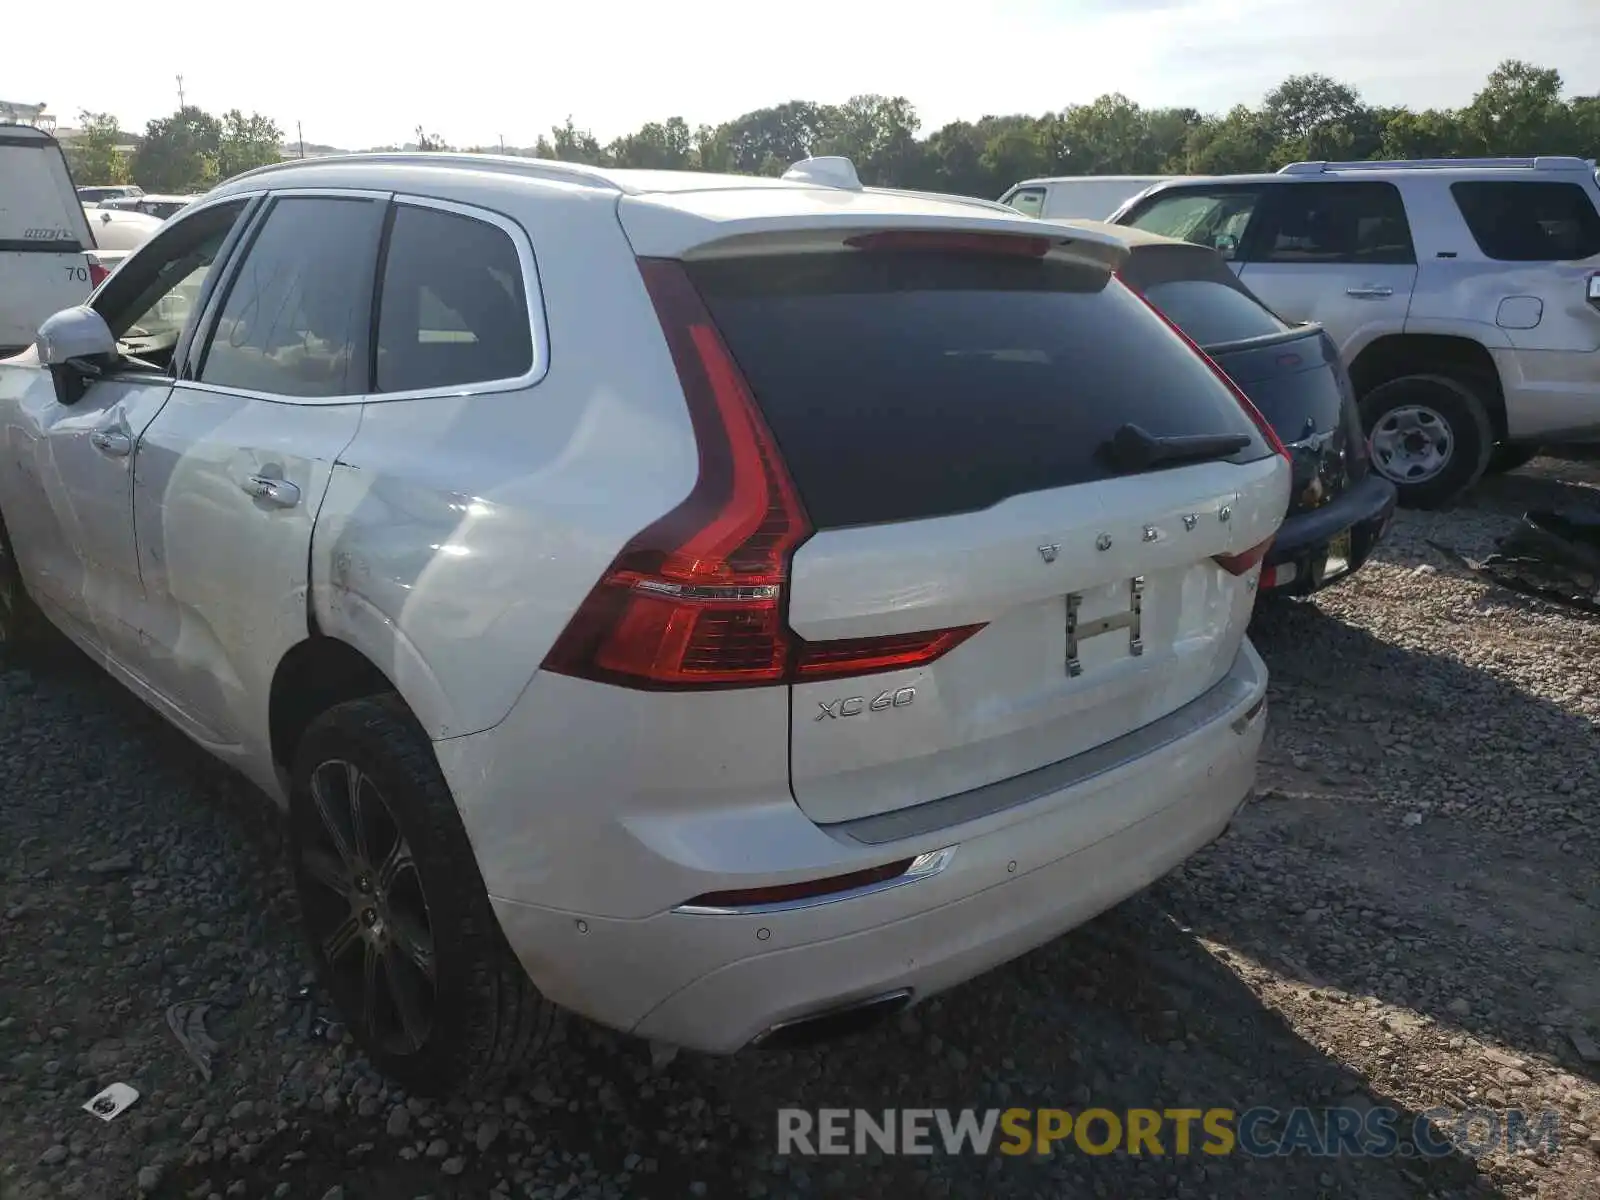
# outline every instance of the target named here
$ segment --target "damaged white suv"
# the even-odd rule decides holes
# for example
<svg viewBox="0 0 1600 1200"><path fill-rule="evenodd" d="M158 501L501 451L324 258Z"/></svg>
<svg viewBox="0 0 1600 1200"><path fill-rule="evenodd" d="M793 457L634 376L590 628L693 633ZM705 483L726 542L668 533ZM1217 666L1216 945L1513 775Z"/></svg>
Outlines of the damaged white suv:
<svg viewBox="0 0 1600 1200"><path fill-rule="evenodd" d="M524 1057L559 1004L624 1031L721 1053L777 1032L912 1003L1054 937L1153 881L1223 831L1253 784L1267 673L1245 636L1261 558L1286 510L1290 468L1270 430L1215 369L1112 274L1125 252L1109 235L1054 229L990 205L865 189L842 160L808 160L781 180L604 170L527 160L424 153L276 165L235 179L183 211L79 307L52 317L29 352L0 366L5 638L36 635L41 614L182 730L287 806L306 928L322 975L376 1065L414 1089L445 1089Z"/></svg>

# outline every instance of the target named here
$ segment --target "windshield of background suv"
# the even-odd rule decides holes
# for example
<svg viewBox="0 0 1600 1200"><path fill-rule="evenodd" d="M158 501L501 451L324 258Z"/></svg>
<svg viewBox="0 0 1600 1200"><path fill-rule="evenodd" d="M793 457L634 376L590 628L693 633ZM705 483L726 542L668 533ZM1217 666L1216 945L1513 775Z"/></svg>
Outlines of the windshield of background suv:
<svg viewBox="0 0 1600 1200"><path fill-rule="evenodd" d="M1233 259L1260 197L1256 190L1238 190L1203 192L1187 190L1159 195L1132 219L1123 223L1146 231L1214 249L1226 259Z"/></svg>

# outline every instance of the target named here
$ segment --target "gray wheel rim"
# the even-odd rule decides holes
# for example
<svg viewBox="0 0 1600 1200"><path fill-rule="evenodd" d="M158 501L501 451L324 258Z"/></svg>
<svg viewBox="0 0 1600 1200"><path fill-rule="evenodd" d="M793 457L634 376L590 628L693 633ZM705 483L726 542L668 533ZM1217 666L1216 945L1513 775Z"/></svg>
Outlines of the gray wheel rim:
<svg viewBox="0 0 1600 1200"><path fill-rule="evenodd" d="M436 978L431 914L412 850L379 788L354 763L330 758L315 768L309 782L312 813L306 814L300 836L298 864L307 928L329 974L336 1001L372 1044L393 1053L412 1053L422 1048L433 1028Z"/></svg>
<svg viewBox="0 0 1600 1200"><path fill-rule="evenodd" d="M1434 479L1449 465L1454 451L1453 433L1449 424L1439 412L1425 405L1407 405L1392 410L1379 419L1371 434L1371 457L1380 474L1398 485L1415 485Z"/></svg>

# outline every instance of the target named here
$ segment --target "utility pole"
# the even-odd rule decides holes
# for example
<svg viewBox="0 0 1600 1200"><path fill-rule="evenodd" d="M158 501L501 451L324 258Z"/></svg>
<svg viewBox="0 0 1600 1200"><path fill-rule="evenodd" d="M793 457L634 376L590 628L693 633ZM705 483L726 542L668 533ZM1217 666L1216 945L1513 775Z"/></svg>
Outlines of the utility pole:
<svg viewBox="0 0 1600 1200"><path fill-rule="evenodd" d="M503 134L498 135L499 149L501 154L505 154L505 140Z"/></svg>
<svg viewBox="0 0 1600 1200"><path fill-rule="evenodd" d="M178 88L178 93L180 105L180 112L185 106L185 95L183 83L183 75L179 74L176 77Z"/></svg>
<svg viewBox="0 0 1600 1200"><path fill-rule="evenodd" d="M302 160L305 156L303 134L303 129L300 121L297 120L297 137L299 145L299 156Z"/></svg>

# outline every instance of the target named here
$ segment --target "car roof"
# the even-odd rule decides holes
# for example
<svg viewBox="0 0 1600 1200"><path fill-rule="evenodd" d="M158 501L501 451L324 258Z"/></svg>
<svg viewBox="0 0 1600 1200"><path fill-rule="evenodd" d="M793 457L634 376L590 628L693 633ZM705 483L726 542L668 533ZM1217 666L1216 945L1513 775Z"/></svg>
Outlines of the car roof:
<svg viewBox="0 0 1600 1200"><path fill-rule="evenodd" d="M1035 177L1023 180L1012 186L1017 188L1062 183L1130 183L1144 181L1162 181L1181 177L1176 175L1157 173L1151 174L1107 175L1078 175L1043 177Z"/></svg>

